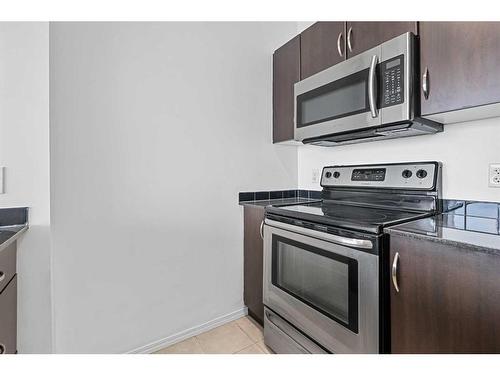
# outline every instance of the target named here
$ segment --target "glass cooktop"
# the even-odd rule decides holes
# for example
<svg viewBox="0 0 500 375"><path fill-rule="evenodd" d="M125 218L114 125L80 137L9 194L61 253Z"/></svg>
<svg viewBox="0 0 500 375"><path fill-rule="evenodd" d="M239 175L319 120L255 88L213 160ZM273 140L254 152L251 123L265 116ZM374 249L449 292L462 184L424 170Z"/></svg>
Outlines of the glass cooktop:
<svg viewBox="0 0 500 375"><path fill-rule="evenodd" d="M314 203L285 206L272 206L267 208L267 212L296 219L300 219L329 225L370 232L380 233L385 226L397 224L429 215L424 213L413 212L376 208L356 206L323 201Z"/></svg>

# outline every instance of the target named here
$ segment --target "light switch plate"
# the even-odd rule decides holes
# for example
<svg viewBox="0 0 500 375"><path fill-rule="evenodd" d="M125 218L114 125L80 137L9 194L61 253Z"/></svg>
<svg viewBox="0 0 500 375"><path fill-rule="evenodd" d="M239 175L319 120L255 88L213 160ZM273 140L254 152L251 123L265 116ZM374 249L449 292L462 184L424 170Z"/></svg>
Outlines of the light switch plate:
<svg viewBox="0 0 500 375"><path fill-rule="evenodd" d="M6 169L2 166L0 166L0 194L4 194L4 169Z"/></svg>

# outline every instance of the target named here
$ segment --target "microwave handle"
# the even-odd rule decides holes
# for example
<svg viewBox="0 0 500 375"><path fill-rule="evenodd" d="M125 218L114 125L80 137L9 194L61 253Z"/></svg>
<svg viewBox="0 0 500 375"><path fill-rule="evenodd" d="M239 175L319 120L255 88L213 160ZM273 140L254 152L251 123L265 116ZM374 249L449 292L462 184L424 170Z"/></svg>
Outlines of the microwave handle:
<svg viewBox="0 0 500 375"><path fill-rule="evenodd" d="M377 100L377 94L376 89L377 91L376 76L376 68L378 61L378 55L373 55L370 66L368 80L368 97L371 114L372 117L374 118L378 117Z"/></svg>

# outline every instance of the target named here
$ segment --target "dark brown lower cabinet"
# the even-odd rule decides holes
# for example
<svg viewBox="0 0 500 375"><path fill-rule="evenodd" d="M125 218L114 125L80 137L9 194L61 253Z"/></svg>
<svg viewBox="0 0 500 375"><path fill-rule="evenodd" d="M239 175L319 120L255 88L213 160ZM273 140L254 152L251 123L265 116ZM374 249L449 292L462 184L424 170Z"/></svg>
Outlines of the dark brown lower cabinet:
<svg viewBox="0 0 500 375"><path fill-rule="evenodd" d="M391 353L500 353L500 254L476 251L438 243L431 241L395 235L391 235L391 268L394 263L394 258L398 255L397 268L397 281L399 292L391 284Z"/></svg>
<svg viewBox="0 0 500 375"><path fill-rule="evenodd" d="M263 324L264 315L263 296L263 241L261 237L260 230L261 223L264 219L264 207L254 206L245 206L244 209L244 302L248 309L249 315L261 324Z"/></svg>
<svg viewBox="0 0 500 375"><path fill-rule="evenodd" d="M15 354L17 351L17 276L14 277L0 294L0 354Z"/></svg>

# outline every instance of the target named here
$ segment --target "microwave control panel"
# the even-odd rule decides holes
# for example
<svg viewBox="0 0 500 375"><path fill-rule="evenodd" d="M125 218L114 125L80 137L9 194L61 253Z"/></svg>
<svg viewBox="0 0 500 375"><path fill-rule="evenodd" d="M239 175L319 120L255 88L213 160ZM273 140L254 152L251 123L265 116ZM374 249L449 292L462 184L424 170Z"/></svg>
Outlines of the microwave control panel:
<svg viewBox="0 0 500 375"><path fill-rule="evenodd" d="M401 55L386 61L384 61L380 64L381 72L382 86L381 107L388 107L394 105L400 104L404 102L404 55Z"/></svg>

